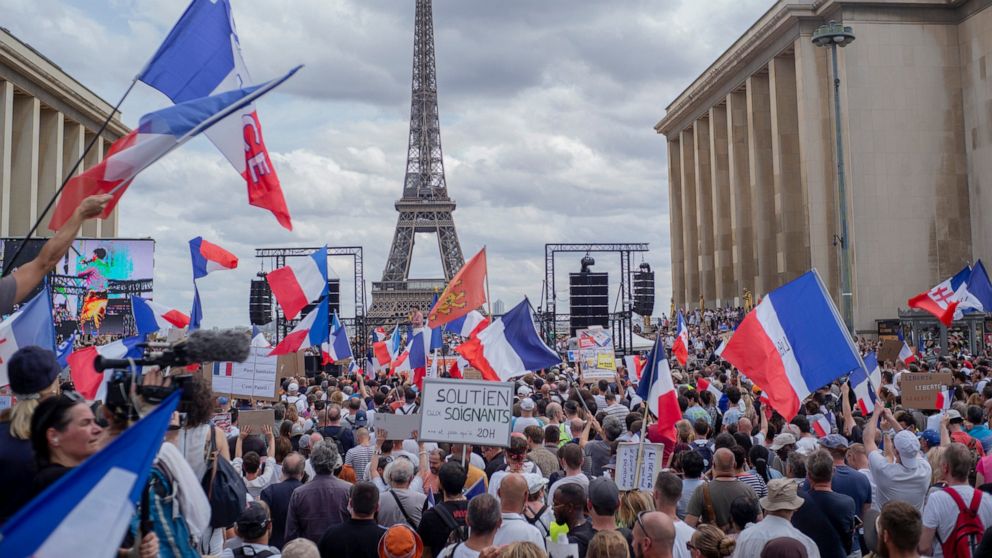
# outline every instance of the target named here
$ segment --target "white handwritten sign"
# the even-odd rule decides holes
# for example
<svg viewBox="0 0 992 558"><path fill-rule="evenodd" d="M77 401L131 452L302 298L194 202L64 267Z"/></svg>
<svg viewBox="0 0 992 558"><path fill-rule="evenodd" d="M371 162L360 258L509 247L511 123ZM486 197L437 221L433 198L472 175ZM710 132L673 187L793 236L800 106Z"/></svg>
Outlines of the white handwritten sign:
<svg viewBox="0 0 992 558"><path fill-rule="evenodd" d="M638 443L620 443L617 450L617 464L615 481L619 490L632 490L637 489L647 491L653 490L654 480L658 472L662 470L662 462L665 444L644 443L639 486L634 486L637 482L637 469Z"/></svg>
<svg viewBox="0 0 992 558"><path fill-rule="evenodd" d="M421 411L420 441L463 443L478 445L508 447L510 440L513 397L513 383L453 379L425 378L423 384Z"/></svg>
<svg viewBox="0 0 992 558"><path fill-rule="evenodd" d="M251 353L244 363L230 362L216 362L210 365L211 381L211 390L217 394L228 394L238 397L249 397L274 399L276 392L277 366L278 357L268 357L271 348L251 347Z"/></svg>
<svg viewBox="0 0 992 558"><path fill-rule="evenodd" d="M381 413L378 412L374 414L373 427L376 432L384 431L389 435L388 440L404 440L412 438L412 433L419 428L421 420L420 414L406 415L399 414ZM378 438L381 440L385 438Z"/></svg>

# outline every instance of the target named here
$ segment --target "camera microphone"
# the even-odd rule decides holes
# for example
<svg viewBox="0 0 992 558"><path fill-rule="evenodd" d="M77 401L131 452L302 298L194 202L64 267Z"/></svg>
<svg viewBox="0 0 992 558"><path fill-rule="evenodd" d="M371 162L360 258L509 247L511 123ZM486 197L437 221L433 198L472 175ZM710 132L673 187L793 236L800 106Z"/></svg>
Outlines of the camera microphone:
<svg viewBox="0 0 992 558"><path fill-rule="evenodd" d="M181 341L163 347L159 344L145 344L146 352L141 358L132 360L134 365L139 366L180 367L203 362L244 362L250 354L250 337L245 331L231 330L213 331L197 330ZM98 371L117 368L130 368L132 361L125 359L109 359L98 356L94 362L94 368Z"/></svg>

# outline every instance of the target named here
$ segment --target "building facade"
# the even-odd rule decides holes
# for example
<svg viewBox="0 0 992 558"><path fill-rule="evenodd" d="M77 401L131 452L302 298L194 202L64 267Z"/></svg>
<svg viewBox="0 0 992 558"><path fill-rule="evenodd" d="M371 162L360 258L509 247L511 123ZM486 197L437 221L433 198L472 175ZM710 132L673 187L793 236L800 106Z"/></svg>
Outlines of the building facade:
<svg viewBox="0 0 992 558"><path fill-rule="evenodd" d="M830 49L815 46L811 39L816 28L832 20L852 27L857 40L839 51L840 96L855 329L874 332L876 319L897 317L908 298L953 275L969 262L992 257L992 39L992 0L780 0L670 104L655 130L667 138L669 200L674 304L681 306L741 305L745 290L757 298L815 266L840 305L840 261L834 94Z"/></svg>
<svg viewBox="0 0 992 558"><path fill-rule="evenodd" d="M90 142L113 107L66 73L54 63L0 27L0 237L24 237ZM130 131L122 123L118 112L75 172L79 173L99 163L114 141ZM118 217L116 209L108 219L91 221L86 224L81 234L87 237L116 237ZM37 232L37 236L50 236L47 226L51 215L51 210Z"/></svg>

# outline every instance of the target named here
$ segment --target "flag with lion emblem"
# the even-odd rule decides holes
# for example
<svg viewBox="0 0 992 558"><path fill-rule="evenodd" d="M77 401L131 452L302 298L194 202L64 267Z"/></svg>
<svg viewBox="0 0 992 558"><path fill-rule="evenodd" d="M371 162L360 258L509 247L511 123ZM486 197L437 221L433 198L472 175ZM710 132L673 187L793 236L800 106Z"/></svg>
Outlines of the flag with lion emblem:
<svg viewBox="0 0 992 558"><path fill-rule="evenodd" d="M484 247L458 271L448 284L429 313L428 320L428 327L435 328L466 315L470 312L479 308L486 300L485 282L487 271L485 247Z"/></svg>

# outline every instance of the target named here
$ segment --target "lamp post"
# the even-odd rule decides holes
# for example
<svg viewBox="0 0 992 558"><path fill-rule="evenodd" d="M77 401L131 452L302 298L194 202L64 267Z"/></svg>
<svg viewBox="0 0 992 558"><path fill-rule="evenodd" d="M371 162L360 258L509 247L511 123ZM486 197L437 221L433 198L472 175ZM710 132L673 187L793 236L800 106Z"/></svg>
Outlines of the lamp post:
<svg viewBox="0 0 992 558"><path fill-rule="evenodd" d="M838 47L844 47L856 40L852 28L831 20L829 23L818 27L813 34L812 43L820 48L830 46L834 79L834 101L838 194L838 210L840 225L839 243L841 250L841 297L843 318L850 333L854 335L853 310L853 299L851 279L850 243L848 229L847 202L841 122L840 91L840 79L838 69Z"/></svg>

